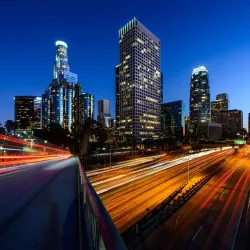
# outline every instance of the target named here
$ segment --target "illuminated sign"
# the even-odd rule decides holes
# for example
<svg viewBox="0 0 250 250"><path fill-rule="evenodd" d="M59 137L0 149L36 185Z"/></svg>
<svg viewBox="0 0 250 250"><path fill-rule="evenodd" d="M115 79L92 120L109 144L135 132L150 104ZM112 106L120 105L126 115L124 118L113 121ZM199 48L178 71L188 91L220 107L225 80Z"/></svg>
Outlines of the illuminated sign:
<svg viewBox="0 0 250 250"><path fill-rule="evenodd" d="M241 145L246 144L246 141L244 140L234 140L234 144Z"/></svg>

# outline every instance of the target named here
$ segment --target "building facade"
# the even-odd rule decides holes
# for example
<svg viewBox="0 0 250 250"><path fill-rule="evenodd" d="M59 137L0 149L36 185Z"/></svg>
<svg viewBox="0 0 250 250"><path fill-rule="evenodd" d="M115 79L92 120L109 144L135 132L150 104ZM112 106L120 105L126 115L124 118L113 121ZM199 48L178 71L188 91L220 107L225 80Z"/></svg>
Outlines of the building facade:
<svg viewBox="0 0 250 250"><path fill-rule="evenodd" d="M222 111L227 111L229 107L229 101L228 94L224 93L225 94L218 94L215 101L211 102L211 121L215 123L218 123L219 121L219 112Z"/></svg>
<svg viewBox="0 0 250 250"><path fill-rule="evenodd" d="M103 124L104 127L111 127L111 120L112 118L110 112L110 101L105 99L103 100L99 100L98 103L98 112L97 121L102 124Z"/></svg>
<svg viewBox="0 0 250 250"><path fill-rule="evenodd" d="M199 66L193 70L190 85L190 121L193 122L210 122L210 93L209 80L208 73L207 69L203 66Z"/></svg>
<svg viewBox="0 0 250 250"><path fill-rule="evenodd" d="M184 129L184 134L185 136L189 136L190 131L189 133L190 129L190 117L189 116L185 116L184 121L185 124Z"/></svg>
<svg viewBox="0 0 250 250"><path fill-rule="evenodd" d="M218 119L219 123L221 123L222 127L222 135L223 139L237 139L238 137L238 135L241 131L243 127L243 112L240 110L234 109L236 110L220 111Z"/></svg>
<svg viewBox="0 0 250 250"><path fill-rule="evenodd" d="M15 120L18 124L18 128L23 129L36 129L41 128L41 106L42 98L37 96L15 96L14 101L15 99L14 107L15 105Z"/></svg>
<svg viewBox="0 0 250 250"><path fill-rule="evenodd" d="M179 100L180 101L177 101L166 103L161 104L161 136L162 138L171 137L173 136L178 138L182 138L183 134L184 122L184 105L183 101Z"/></svg>
<svg viewBox="0 0 250 250"><path fill-rule="evenodd" d="M220 123L204 122L200 122L198 123L199 139L209 140L212 141L216 141L221 139L222 133L222 126Z"/></svg>
<svg viewBox="0 0 250 250"><path fill-rule="evenodd" d="M71 72L68 62L68 53L67 49L68 47L66 43L62 41L56 41L56 61L54 62L53 79L49 86L46 90L42 97L42 128L46 128L50 123L56 123L61 125L65 129L71 130L72 124L76 121L83 121L83 114L80 113L80 107L81 85L77 81L77 75Z"/></svg>
<svg viewBox="0 0 250 250"><path fill-rule="evenodd" d="M80 99L81 109L80 107L81 112L83 115L83 119L84 121L88 119L89 118L94 119L94 96L88 93L83 93L80 95Z"/></svg>
<svg viewBox="0 0 250 250"><path fill-rule="evenodd" d="M59 79L59 76L64 74L64 70L68 71L69 73L70 69L68 62L68 53L67 49L68 47L66 43L62 41L57 41L56 44L56 59L54 63L54 68L53 79Z"/></svg>
<svg viewBox="0 0 250 250"><path fill-rule="evenodd" d="M120 142L127 142L133 138L133 141L137 144L142 144L145 139L157 139L160 135L160 120L162 93L162 86L160 62L161 45L160 40L135 18L119 30L119 64L116 68L116 108L117 132Z"/></svg>

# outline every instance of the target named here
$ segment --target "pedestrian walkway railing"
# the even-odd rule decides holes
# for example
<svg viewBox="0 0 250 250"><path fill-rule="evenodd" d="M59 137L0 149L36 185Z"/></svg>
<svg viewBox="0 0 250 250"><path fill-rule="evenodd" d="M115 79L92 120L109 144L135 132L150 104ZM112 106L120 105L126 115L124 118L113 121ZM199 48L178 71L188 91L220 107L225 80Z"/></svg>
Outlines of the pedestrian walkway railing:
<svg viewBox="0 0 250 250"><path fill-rule="evenodd" d="M79 206L80 212L79 216L80 234L80 246L81 250L86 249L86 245L83 242L83 238L87 238L88 242L88 248L91 250L125 250L127 249L122 239L111 218L91 184L88 179L85 171L79 159ZM86 234L85 236L81 235L84 231L83 226L85 227Z"/></svg>

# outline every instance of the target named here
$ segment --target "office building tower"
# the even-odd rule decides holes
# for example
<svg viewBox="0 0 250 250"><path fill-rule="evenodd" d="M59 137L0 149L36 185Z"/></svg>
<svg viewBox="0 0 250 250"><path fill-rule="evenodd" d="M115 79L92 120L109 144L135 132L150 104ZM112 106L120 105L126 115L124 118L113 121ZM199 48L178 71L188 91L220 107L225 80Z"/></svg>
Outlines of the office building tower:
<svg viewBox="0 0 250 250"><path fill-rule="evenodd" d="M74 102L74 109L73 107L74 111L74 121L78 123L83 121L83 113L81 113L81 100L82 88L80 83L76 83L74 86L74 99L73 104Z"/></svg>
<svg viewBox="0 0 250 250"><path fill-rule="evenodd" d="M97 121L102 124L106 127L111 127L111 121L110 106L110 102L111 101L103 99L105 100L99 100L98 103L98 112Z"/></svg>
<svg viewBox="0 0 250 250"><path fill-rule="evenodd" d="M81 105L80 110L81 108L81 112L83 115L83 119L84 121L88 119L89 118L94 119L94 96L88 93L82 93L80 96L80 101Z"/></svg>
<svg viewBox="0 0 250 250"><path fill-rule="evenodd" d="M42 128L45 129L50 123L50 111L51 107L50 102L50 86L45 90L45 94L42 95Z"/></svg>
<svg viewBox="0 0 250 250"><path fill-rule="evenodd" d="M23 129L34 129L41 128L41 104L42 98L37 96L15 96L14 101L15 99L15 105L14 103L15 109L15 120L18 124L18 128Z"/></svg>
<svg viewBox="0 0 250 250"><path fill-rule="evenodd" d="M229 107L229 100L228 95L224 93L225 94L218 94L215 101L211 102L211 121L215 123L218 123L218 118L220 110L221 111L227 111Z"/></svg>
<svg viewBox="0 0 250 250"><path fill-rule="evenodd" d="M243 112L240 110L234 109L236 110L220 111L218 117L218 122L221 123L222 127L222 133L223 139L235 139L239 136L237 134L241 132L241 130L243 127Z"/></svg>
<svg viewBox="0 0 250 250"><path fill-rule="evenodd" d="M184 135L187 136L189 135L190 131L189 132L190 128L190 117L189 116L185 116L184 121L185 124L184 129Z"/></svg>
<svg viewBox="0 0 250 250"><path fill-rule="evenodd" d="M163 103L163 86L164 88L163 81L163 74L161 71L161 103Z"/></svg>
<svg viewBox="0 0 250 250"><path fill-rule="evenodd" d="M134 143L141 145L145 139L155 139L159 138L160 132L160 120L162 92L162 86L160 62L160 51L161 49L160 40L135 18L119 30L119 64L116 68L116 109L117 131L120 142L128 142L132 139Z"/></svg>
<svg viewBox="0 0 250 250"><path fill-rule="evenodd" d="M110 101L105 99L101 100L99 100L98 103L98 114L110 114Z"/></svg>
<svg viewBox="0 0 250 250"><path fill-rule="evenodd" d="M175 136L174 137L180 138L183 136L184 118L184 105L183 101L179 100L180 101L177 101L166 103L161 104L161 136L164 138Z"/></svg>
<svg viewBox="0 0 250 250"><path fill-rule="evenodd" d="M59 79L59 76L63 74L64 72L64 70L69 71L70 71L69 65L68 62L68 53L67 49L68 47L66 43L62 41L57 41L56 44L56 60L54 63L54 70L53 79Z"/></svg>
<svg viewBox="0 0 250 250"><path fill-rule="evenodd" d="M78 82L78 79L77 74L70 72L70 68L68 62L68 53L67 49L68 47L66 43L62 41L57 41L56 44L56 60L54 63L54 68L53 79L59 79L57 80L66 79L69 84L74 84Z"/></svg>
<svg viewBox="0 0 250 250"><path fill-rule="evenodd" d="M42 95L42 127L45 128L51 123L56 123L61 125L65 129L71 130L72 124L76 121L83 121L83 116L80 112L80 107L81 85L77 81L77 75L71 72L69 66L68 62L68 58L67 43L60 41L56 41L56 60L54 64L54 70L53 79L48 88L46 89L45 94Z"/></svg>
<svg viewBox="0 0 250 250"><path fill-rule="evenodd" d="M196 68L193 71L190 84L190 121L193 122L210 122L210 92L209 83L208 72L207 70L204 66L200 66Z"/></svg>
<svg viewBox="0 0 250 250"><path fill-rule="evenodd" d="M78 78L77 74L64 70L64 72L63 73L59 75L59 79L66 79L69 84L73 84L72 85L77 83L78 82Z"/></svg>

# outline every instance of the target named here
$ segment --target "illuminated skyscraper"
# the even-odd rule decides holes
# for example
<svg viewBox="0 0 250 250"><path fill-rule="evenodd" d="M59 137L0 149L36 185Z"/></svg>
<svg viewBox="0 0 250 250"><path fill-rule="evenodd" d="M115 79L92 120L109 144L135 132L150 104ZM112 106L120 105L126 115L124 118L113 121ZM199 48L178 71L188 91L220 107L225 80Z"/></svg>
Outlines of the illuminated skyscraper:
<svg viewBox="0 0 250 250"><path fill-rule="evenodd" d="M53 79L66 79L68 83L72 84L77 83L77 74L70 72L70 68L68 62L68 53L67 49L68 47L66 43L62 41L57 41L56 44L56 60L54 63L54 68Z"/></svg>
<svg viewBox="0 0 250 250"><path fill-rule="evenodd" d="M54 70L53 79L49 86L46 90L42 97L42 127L45 128L51 123L55 123L59 124L64 128L70 130L73 122L76 121L83 120L83 118L80 114L80 105L81 85L77 81L77 75L69 71L67 44L61 41L56 41L56 60L54 64Z"/></svg>
<svg viewBox="0 0 250 250"><path fill-rule="evenodd" d="M42 98L41 97L33 96L15 96L15 121L18 122L18 127L21 128L27 124L27 129L41 128L41 102Z"/></svg>
<svg viewBox="0 0 250 250"><path fill-rule="evenodd" d="M56 44L56 60L54 63L54 72L53 79L58 79L60 75L64 73L64 70L69 71L70 71L69 65L68 62L68 53L67 49L68 47L66 43L62 41L57 41Z"/></svg>
<svg viewBox="0 0 250 250"><path fill-rule="evenodd" d="M215 101L211 102L211 121L216 123L220 122L218 120L219 116L219 112L222 111L227 111L229 107L229 101L228 94L224 94L226 93L222 94L218 94Z"/></svg>
<svg viewBox="0 0 250 250"><path fill-rule="evenodd" d="M83 114L83 119L84 121L88 119L89 118L94 119L94 96L88 93L82 93L80 96L80 101L81 105L80 110L81 108L81 114Z"/></svg>
<svg viewBox="0 0 250 250"><path fill-rule="evenodd" d="M193 71L190 84L190 121L193 122L210 122L210 91L208 73L207 69L204 66L200 66L196 68Z"/></svg>
<svg viewBox="0 0 250 250"><path fill-rule="evenodd" d="M132 139L138 144L142 144L143 140L148 139L155 139L159 138L160 132L160 120L162 93L162 87L160 61L160 40L135 18L119 30L119 46L120 50L119 57L119 64L116 68L116 107L117 131L120 142L127 142Z"/></svg>

